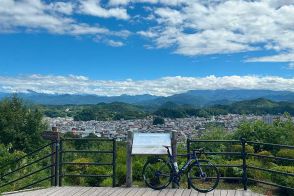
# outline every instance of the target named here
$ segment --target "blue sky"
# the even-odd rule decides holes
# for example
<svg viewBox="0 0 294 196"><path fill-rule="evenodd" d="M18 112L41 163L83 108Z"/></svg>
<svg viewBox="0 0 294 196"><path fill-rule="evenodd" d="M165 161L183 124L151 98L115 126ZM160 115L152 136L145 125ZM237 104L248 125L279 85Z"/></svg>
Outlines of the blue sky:
<svg viewBox="0 0 294 196"><path fill-rule="evenodd" d="M90 93L102 95L137 94L147 93L161 95L168 95L195 89L235 88L265 88L275 90L293 90L294 74L294 2L281 0L231 1L227 0L211 0L209 5L207 1L197 0L78 0L72 1L18 0L0 0L0 92L25 92L29 89L39 92L54 93ZM63 83L51 84L50 79L55 81L62 78ZM170 79L177 82L176 86L170 86ZM220 85L216 85L216 81L227 80ZM195 86L195 80L204 82ZM75 86L72 85L72 79L77 80ZM248 78L255 82L249 85ZM147 82L153 84L146 89Z"/></svg>

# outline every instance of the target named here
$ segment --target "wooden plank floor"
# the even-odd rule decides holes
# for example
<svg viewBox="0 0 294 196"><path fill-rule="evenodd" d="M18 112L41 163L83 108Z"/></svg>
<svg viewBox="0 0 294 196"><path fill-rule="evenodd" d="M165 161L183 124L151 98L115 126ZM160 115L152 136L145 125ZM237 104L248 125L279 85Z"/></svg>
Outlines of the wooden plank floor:
<svg viewBox="0 0 294 196"><path fill-rule="evenodd" d="M250 191L236 190L215 190L211 192L204 194L191 189L165 189L160 191L156 191L149 188L125 188L119 187L115 188L107 187L51 187L51 188L35 190L28 190L17 192L4 193L3 195L12 196L261 196L260 194L254 193Z"/></svg>

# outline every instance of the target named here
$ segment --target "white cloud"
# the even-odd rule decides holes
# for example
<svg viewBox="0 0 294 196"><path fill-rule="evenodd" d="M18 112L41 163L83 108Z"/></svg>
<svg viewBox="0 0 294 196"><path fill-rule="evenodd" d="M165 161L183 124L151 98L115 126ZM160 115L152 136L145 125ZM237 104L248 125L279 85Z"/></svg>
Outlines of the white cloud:
<svg viewBox="0 0 294 196"><path fill-rule="evenodd" d="M90 23L75 16L83 14L105 19L112 18L118 19L116 29L126 22L130 23L137 17L140 24L134 28L138 35L145 37L151 41L147 45L151 48L172 48L178 54L189 56L236 53L260 50L274 52L274 55L248 59L248 62L256 61L261 62L293 62L294 50L294 0L205 0L82 0L56 1L34 0L0 0L0 32L19 32L43 31L55 34L81 35L106 36L108 40L115 40L112 36L126 38L132 33L127 30L113 30L106 26ZM128 12L136 4L145 8L145 13L137 13L133 16L133 11Z"/></svg>
<svg viewBox="0 0 294 196"><path fill-rule="evenodd" d="M120 47L124 46L124 43L119 41L110 40L106 40L106 44L113 47Z"/></svg>
<svg viewBox="0 0 294 196"><path fill-rule="evenodd" d="M277 55L267 56L260 57L247 59L248 62L294 62L294 52L290 53L282 53Z"/></svg>
<svg viewBox="0 0 294 196"><path fill-rule="evenodd" d="M107 18L113 17L116 18L121 19L125 19L123 20L129 19L129 15L127 14L127 10L124 8L120 8L118 7L106 9L101 6L100 1L101 0L81 0L80 3L80 12L86 14L100 17Z"/></svg>
<svg viewBox="0 0 294 196"><path fill-rule="evenodd" d="M64 2L58 1L50 3L40 0L0 0L0 33L21 32L46 32L54 34L63 34L75 36L90 35L94 39L99 36L105 39L110 39L113 37L126 39L131 33L127 30L119 30L113 31L105 27L102 27L98 24L89 24L85 22L80 22L75 19L73 15L77 10L79 5L77 1L72 1ZM115 9L103 10L111 15L116 16ZM123 43L119 41L116 43L111 43L108 45L118 45Z"/></svg>
<svg viewBox="0 0 294 196"><path fill-rule="evenodd" d="M54 2L56 3L51 3L49 6L53 7L51 9L54 11L69 15L73 13L74 5L70 2L64 3L66 2Z"/></svg>
<svg viewBox="0 0 294 196"><path fill-rule="evenodd" d="M233 0L214 0L209 1L195 0L190 1L177 1L176 3L182 5L175 7L156 7L154 11L158 25L150 27L150 29L145 31L145 34L141 33L144 37L152 32L151 40L157 48L163 48L170 47L175 48L175 53L191 56L199 55L216 54L236 53L257 50L274 50L279 54L281 51L289 53L294 50L294 0L267 0L251 1L241 0L237 1Z"/></svg>
<svg viewBox="0 0 294 196"><path fill-rule="evenodd" d="M41 75L33 75L29 76L20 76L16 77L0 76L0 92L27 92L29 89L40 93L77 94L91 94L111 96L126 94L132 95L147 94L163 96L167 96L188 91L189 90L220 89L257 89L280 90L294 91L294 78L286 78L274 76L228 76L218 77L214 76L200 77L183 77L179 76L175 77L167 77L151 80L136 80L128 79L120 81L106 80L93 80L83 76L77 76L73 75L65 76Z"/></svg>

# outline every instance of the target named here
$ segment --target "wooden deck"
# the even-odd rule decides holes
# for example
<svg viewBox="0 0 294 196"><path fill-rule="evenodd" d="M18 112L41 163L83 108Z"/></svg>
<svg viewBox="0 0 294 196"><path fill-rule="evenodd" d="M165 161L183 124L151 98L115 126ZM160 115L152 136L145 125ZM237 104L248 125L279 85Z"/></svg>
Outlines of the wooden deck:
<svg viewBox="0 0 294 196"><path fill-rule="evenodd" d="M257 194L250 191L236 190L215 190L211 192L204 194L191 189L165 189L160 191L156 191L149 188L125 188L119 187L115 188L107 187L51 187L51 188L35 190L27 190L19 192L15 192L5 193L2 195L13 196L262 196L259 194Z"/></svg>

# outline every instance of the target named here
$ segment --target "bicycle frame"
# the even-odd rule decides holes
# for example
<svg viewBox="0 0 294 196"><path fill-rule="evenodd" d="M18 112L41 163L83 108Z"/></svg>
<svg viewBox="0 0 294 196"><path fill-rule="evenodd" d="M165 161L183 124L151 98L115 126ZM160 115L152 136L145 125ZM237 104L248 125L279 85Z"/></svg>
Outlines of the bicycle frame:
<svg viewBox="0 0 294 196"><path fill-rule="evenodd" d="M176 169L173 163L176 162L173 160L175 160L173 156L170 152L169 148L167 148L168 155L170 164L171 164L173 172L173 179L174 181L174 177L180 177L186 170L189 166L194 165L195 165L200 169L201 175L203 175L203 171L199 163L199 160L196 153L188 154L189 158L189 159L185 164L185 165L180 168L179 171L176 171Z"/></svg>

